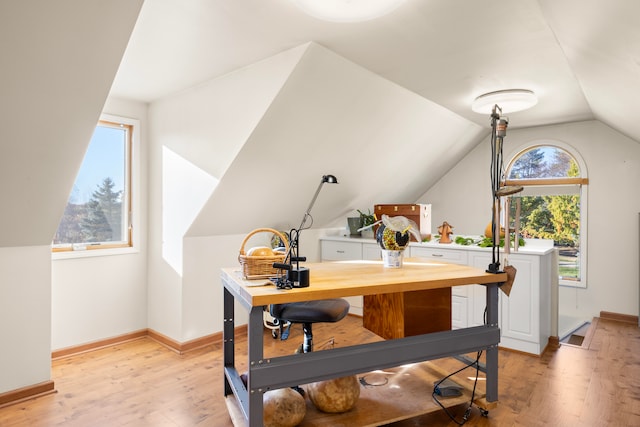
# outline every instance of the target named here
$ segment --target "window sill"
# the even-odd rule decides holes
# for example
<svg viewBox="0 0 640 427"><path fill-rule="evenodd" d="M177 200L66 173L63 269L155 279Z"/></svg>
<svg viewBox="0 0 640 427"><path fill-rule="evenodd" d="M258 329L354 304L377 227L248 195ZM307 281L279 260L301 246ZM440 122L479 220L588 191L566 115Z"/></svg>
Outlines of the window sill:
<svg viewBox="0 0 640 427"><path fill-rule="evenodd" d="M559 284L560 287L573 288L586 289L586 283L583 281L572 281L560 280L558 284Z"/></svg>
<svg viewBox="0 0 640 427"><path fill-rule="evenodd" d="M136 247L126 247L124 248L98 249L90 250L63 251L59 252L52 252L52 261L70 259L85 258L106 256L121 255L136 254L140 252Z"/></svg>

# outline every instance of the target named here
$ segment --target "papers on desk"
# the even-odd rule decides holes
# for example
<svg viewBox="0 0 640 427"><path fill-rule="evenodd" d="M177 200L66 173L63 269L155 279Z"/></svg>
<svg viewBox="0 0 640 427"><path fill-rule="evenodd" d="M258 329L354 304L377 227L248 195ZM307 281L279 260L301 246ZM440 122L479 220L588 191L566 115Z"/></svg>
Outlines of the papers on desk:
<svg viewBox="0 0 640 427"><path fill-rule="evenodd" d="M245 279L244 278L241 271L237 270L233 273L238 277L240 284L241 282L243 286L249 287L253 287L271 285L276 285L269 279L255 279L251 280Z"/></svg>

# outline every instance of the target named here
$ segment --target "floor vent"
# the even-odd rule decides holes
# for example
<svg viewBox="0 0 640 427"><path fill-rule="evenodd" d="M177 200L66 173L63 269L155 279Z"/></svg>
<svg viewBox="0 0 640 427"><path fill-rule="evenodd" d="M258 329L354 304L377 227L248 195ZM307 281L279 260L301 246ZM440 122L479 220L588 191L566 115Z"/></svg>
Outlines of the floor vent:
<svg viewBox="0 0 640 427"><path fill-rule="evenodd" d="M571 334L565 342L572 345L581 346L583 342L585 337L580 335L575 334Z"/></svg>
<svg viewBox="0 0 640 427"><path fill-rule="evenodd" d="M589 322L585 322L585 323L564 337L561 341L562 344L567 344L577 346L583 346L586 337L589 331L592 324Z"/></svg>

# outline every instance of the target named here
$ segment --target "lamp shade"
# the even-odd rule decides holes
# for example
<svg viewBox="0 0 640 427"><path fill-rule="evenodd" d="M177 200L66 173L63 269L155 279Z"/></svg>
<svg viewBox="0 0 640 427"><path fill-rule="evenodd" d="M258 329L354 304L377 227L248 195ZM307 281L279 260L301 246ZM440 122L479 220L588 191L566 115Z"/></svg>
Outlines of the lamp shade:
<svg viewBox="0 0 640 427"><path fill-rule="evenodd" d="M507 90L501 90L488 93L478 96L474 101L472 105L472 110L477 113L486 114L490 114L494 106L498 105L503 113L511 113L528 109L536 105L538 101L535 93L529 90L521 89L511 89Z"/></svg>
<svg viewBox="0 0 640 427"><path fill-rule="evenodd" d="M299 8L309 15L322 20L336 22L354 22L365 21L377 18L391 12L406 0L292 0Z"/></svg>
<svg viewBox="0 0 640 427"><path fill-rule="evenodd" d="M337 178L333 175L324 175L322 179L322 182L325 183L338 183L338 182Z"/></svg>

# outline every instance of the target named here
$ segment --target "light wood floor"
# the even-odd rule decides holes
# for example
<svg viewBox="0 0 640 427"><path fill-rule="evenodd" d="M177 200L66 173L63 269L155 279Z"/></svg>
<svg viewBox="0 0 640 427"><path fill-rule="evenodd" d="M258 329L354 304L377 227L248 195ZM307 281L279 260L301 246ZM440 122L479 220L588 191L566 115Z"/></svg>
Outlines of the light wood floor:
<svg viewBox="0 0 640 427"><path fill-rule="evenodd" d="M0 408L0 426L79 426L134 426L175 427L203 426L232 427L223 396L222 363L220 346L210 346L181 356L148 338L138 340L54 361L52 365L52 376L58 393ZM500 400L497 408L491 410L488 417L482 417L475 408L466 426L640 426L640 329L635 325L600 319L586 349L566 345L539 358L500 350ZM314 332L317 349L333 337L337 346L378 339L361 327L361 318L349 317L336 325L317 325ZM433 414L392 424L393 427L425 426L430 425L455 426L441 410ZM266 339L265 354L289 354L300 341L301 333L298 325L287 342ZM238 355L246 351L246 341L238 339ZM458 407L452 411L460 417L464 408Z"/></svg>

